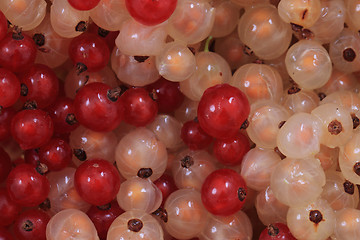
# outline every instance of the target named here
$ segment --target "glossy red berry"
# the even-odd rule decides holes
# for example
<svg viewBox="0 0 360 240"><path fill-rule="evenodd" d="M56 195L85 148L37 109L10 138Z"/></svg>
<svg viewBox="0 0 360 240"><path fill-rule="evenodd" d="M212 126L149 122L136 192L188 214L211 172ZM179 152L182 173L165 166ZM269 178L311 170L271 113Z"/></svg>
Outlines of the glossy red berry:
<svg viewBox="0 0 360 240"><path fill-rule="evenodd" d="M150 93L154 92L156 97L156 101L158 104L158 108L160 113L171 113L175 111L176 109L180 107L184 99L184 95L180 92L179 82L172 82L167 80L162 77L157 81L147 86L146 88Z"/></svg>
<svg viewBox="0 0 360 240"><path fill-rule="evenodd" d="M14 240L14 239L10 232L3 227L0 226L0 240Z"/></svg>
<svg viewBox="0 0 360 240"><path fill-rule="evenodd" d="M157 103L151 98L148 91L143 88L131 88L126 91L121 97L121 99L124 105L124 121L130 124L138 127L147 125L153 121L157 115L158 109Z"/></svg>
<svg viewBox="0 0 360 240"><path fill-rule="evenodd" d="M79 36L74 38L71 42L69 46L69 56L73 63L79 68L79 72L82 72L86 70L93 72L99 71L107 65L110 57L110 52L109 48L106 43L102 38L97 35L90 33L84 33Z"/></svg>
<svg viewBox="0 0 360 240"><path fill-rule="evenodd" d="M103 83L95 82L86 85L79 90L74 100L75 116L78 121L86 127L94 131L110 131L114 129L119 125L123 118L123 106L122 102L118 97L116 89L113 91L109 86Z"/></svg>
<svg viewBox="0 0 360 240"><path fill-rule="evenodd" d="M244 121L247 119L250 111L250 106L248 100L243 92L236 88L227 84L220 84L209 88L205 91L198 105L198 120L202 129L208 134L216 138L222 139L223 138L228 138L236 135Z"/></svg>
<svg viewBox="0 0 360 240"><path fill-rule="evenodd" d="M6 179L12 168L11 158L10 157L6 151L0 146L0 183L1 183Z"/></svg>
<svg viewBox="0 0 360 240"><path fill-rule="evenodd" d="M160 178L155 181L154 183L162 193L163 198L162 203L163 204L164 204L169 195L173 192L179 189L177 187L175 184L173 177L167 174L163 174Z"/></svg>
<svg viewBox="0 0 360 240"><path fill-rule="evenodd" d="M13 117L14 115L15 117L16 112L11 106L10 108L6 108L0 109L0 142L6 140L10 137L11 137L11 133L10 129L11 125L11 121Z"/></svg>
<svg viewBox="0 0 360 240"><path fill-rule="evenodd" d="M21 164L12 169L12 170L8 176L6 183L6 187L10 197L14 202L22 206L34 206L38 205L44 201L47 197L50 190L50 185L48 179L44 176L39 173L33 165L29 164Z"/></svg>
<svg viewBox="0 0 360 240"><path fill-rule="evenodd" d="M35 209L31 209L21 213L17 218L14 223L14 233L18 240L46 240L46 226L50 219L50 216L42 210Z"/></svg>
<svg viewBox="0 0 360 240"><path fill-rule="evenodd" d="M244 204L246 199L247 189L246 184L244 180L238 173L233 170L229 169L220 169L211 173L205 180L202 187L201 192L201 198L205 208L211 213L215 215L219 215L226 216L234 214L242 208Z"/></svg>
<svg viewBox="0 0 360 240"><path fill-rule="evenodd" d="M69 133L74 130L79 126L79 124L75 117L75 110L73 102L73 100L69 98L65 97L59 97L48 109L47 107L47 111L51 117L53 121L54 127L54 133L62 134L67 133Z"/></svg>
<svg viewBox="0 0 360 240"><path fill-rule="evenodd" d="M100 0L68 0L69 4L74 8L81 11L85 11L90 10L94 8L99 4Z"/></svg>
<svg viewBox="0 0 360 240"><path fill-rule="evenodd" d="M124 210L121 209L118 204L117 201L112 201L111 203L101 206L91 206L91 207L86 213L94 224L98 234L100 240L106 240L108 230L111 224L120 214L124 213Z"/></svg>
<svg viewBox="0 0 360 240"><path fill-rule="evenodd" d="M224 139L216 139L213 146L213 152L219 162L225 165L231 166L240 165L244 156L250 149L250 144L248 138L244 135L242 133L238 132L236 136Z"/></svg>
<svg viewBox="0 0 360 240"><path fill-rule="evenodd" d="M120 176L117 170L114 165L107 161L102 159L95 159L91 160L88 160L81 164L77 169L75 173L74 184L77 191L83 200L93 205L99 206L104 205L112 201L116 196L119 190L120 186Z"/></svg>
<svg viewBox="0 0 360 240"><path fill-rule="evenodd" d="M6 37L8 29L8 23L6 18L2 11L0 11L0 41Z"/></svg>
<svg viewBox="0 0 360 240"><path fill-rule="evenodd" d="M196 120L189 121L185 123L182 127L181 132L181 137L184 142L188 147L189 149L194 150L200 150L205 148L211 144L213 138L206 133L202 130L199 123L196 118Z"/></svg>
<svg viewBox="0 0 360 240"><path fill-rule="evenodd" d="M93 23L88 27L87 31L91 33L95 34L99 36L103 39L104 39L107 44L111 53L115 45L115 40L119 34L119 31L109 31L102 28L98 26L94 23Z"/></svg>
<svg viewBox="0 0 360 240"><path fill-rule="evenodd" d="M137 21L142 24L147 25L156 25L161 23L167 20L171 16L175 9L177 4L177 0L125 0L126 5L127 9L132 17Z"/></svg>
<svg viewBox="0 0 360 240"><path fill-rule="evenodd" d="M291 233L289 229L286 224L280 223L273 223L275 224L271 224L264 229L261 233L259 239L260 240L296 240L296 239Z"/></svg>
<svg viewBox="0 0 360 240"><path fill-rule="evenodd" d="M32 38L27 35L23 33L9 33L4 39L0 41L0 66L5 68L13 72L21 72L28 68L34 64L36 58L37 48Z"/></svg>
<svg viewBox="0 0 360 240"><path fill-rule="evenodd" d="M0 106L4 108L6 108L12 106L18 99L20 95L20 82L16 75L14 74L10 71L4 68L0 68Z"/></svg>
<svg viewBox="0 0 360 240"><path fill-rule="evenodd" d="M45 164L51 172L52 171L58 171L63 169L68 166L72 159L72 150L69 144L65 141L59 138L52 138L48 143L41 147L40 146L39 152L40 162Z"/></svg>
<svg viewBox="0 0 360 240"><path fill-rule="evenodd" d="M24 150L30 149L37 148L43 145L49 141L53 134L53 124L50 116L44 111L35 109L36 110L23 110L17 113L13 118L11 124L11 132L14 139L19 143L20 147Z"/></svg>
<svg viewBox="0 0 360 240"><path fill-rule="evenodd" d="M4 187L0 188L0 226L7 226L13 223L19 213L21 209L21 207L11 200L6 189Z"/></svg>
<svg viewBox="0 0 360 240"><path fill-rule="evenodd" d="M27 100L35 101L39 109L40 108L44 108L50 105L54 102L57 97L59 93L59 81L53 70L47 66L42 64L36 64L21 74L20 83L21 81L21 100L24 102L29 101Z"/></svg>

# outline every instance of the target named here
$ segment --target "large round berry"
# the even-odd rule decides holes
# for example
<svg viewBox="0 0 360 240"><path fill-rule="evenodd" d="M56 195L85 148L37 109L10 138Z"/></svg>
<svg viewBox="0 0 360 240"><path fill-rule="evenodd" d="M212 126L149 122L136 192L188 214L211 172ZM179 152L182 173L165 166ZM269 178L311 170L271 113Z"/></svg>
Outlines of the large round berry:
<svg viewBox="0 0 360 240"><path fill-rule="evenodd" d="M78 167L75 173L75 177L74 184L77 191L83 200L89 203L97 206L104 205L112 201L116 196L119 190L120 186L120 176L116 168L109 162L105 160L99 159L94 159L92 160L88 160L86 161Z"/></svg>
<svg viewBox="0 0 360 240"><path fill-rule="evenodd" d="M201 192L201 198L204 205L207 210L211 213L215 215L219 215L226 216L234 214L242 208L245 202L247 190L246 184L244 180L238 173L233 170L229 169L221 169L215 171L208 176L205 180L202 187Z"/></svg>
<svg viewBox="0 0 360 240"><path fill-rule="evenodd" d="M250 105L244 93L238 89L227 84L220 84L209 88L205 91L198 105L198 120L202 129L208 134L216 138L220 138L221 139L230 137L236 135L241 126L248 116L250 111Z"/></svg>

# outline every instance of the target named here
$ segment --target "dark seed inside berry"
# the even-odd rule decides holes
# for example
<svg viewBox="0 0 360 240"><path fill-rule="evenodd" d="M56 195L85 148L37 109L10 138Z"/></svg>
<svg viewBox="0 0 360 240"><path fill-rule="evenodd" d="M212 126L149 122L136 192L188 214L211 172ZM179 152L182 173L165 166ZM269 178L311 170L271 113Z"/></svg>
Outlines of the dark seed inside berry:
<svg viewBox="0 0 360 240"><path fill-rule="evenodd" d="M323 219L323 217L320 211L318 210L311 210L309 214L309 217L310 221L316 224L320 223Z"/></svg>
<svg viewBox="0 0 360 240"><path fill-rule="evenodd" d="M141 63L146 61L149 57L150 56L134 56L134 58L136 61Z"/></svg>
<svg viewBox="0 0 360 240"><path fill-rule="evenodd" d="M132 219L128 221L128 228L129 230L134 232L138 232L142 229L143 225L142 221L139 219Z"/></svg>
<svg viewBox="0 0 360 240"><path fill-rule="evenodd" d="M329 123L328 127L328 131L329 131L331 135L337 135L342 132L342 125L340 121L339 123L339 121L335 119L334 121L333 119L333 121Z"/></svg>
<svg viewBox="0 0 360 240"><path fill-rule="evenodd" d="M353 167L353 171L359 176L360 176L360 162L356 162L358 163L355 163Z"/></svg>
<svg viewBox="0 0 360 240"><path fill-rule="evenodd" d="M150 168L142 168L138 171L137 175L138 177L143 178L149 178L153 173L152 169Z"/></svg>
<svg viewBox="0 0 360 240"><path fill-rule="evenodd" d="M238 191L238 198L240 201L244 201L246 197L246 190L243 188L239 188Z"/></svg>
<svg viewBox="0 0 360 240"><path fill-rule="evenodd" d="M343 183L344 190L345 192L351 195L355 194L354 193L354 191L355 187L354 184L347 180Z"/></svg>
<svg viewBox="0 0 360 240"><path fill-rule="evenodd" d="M82 149L74 149L73 152L75 156L76 157L81 161L85 161L87 158L86 152Z"/></svg>
<svg viewBox="0 0 360 240"><path fill-rule="evenodd" d="M165 223L168 222L168 215L166 209L165 209L161 207L160 206L157 210L152 213L153 215L157 216L165 222Z"/></svg>
<svg viewBox="0 0 360 240"><path fill-rule="evenodd" d="M33 222L29 221L31 220L28 220L24 221L24 222L22 226L23 229L28 232L33 230L34 225Z"/></svg>
<svg viewBox="0 0 360 240"><path fill-rule="evenodd" d="M183 168L187 168L191 167L194 163L194 161L192 157L190 156L185 156L181 161L181 165Z"/></svg>
<svg viewBox="0 0 360 240"><path fill-rule="evenodd" d="M270 225L269 224L267 228L268 230L268 235L272 237L274 237L278 235L279 233L279 228L278 228L275 226L271 224Z"/></svg>
<svg viewBox="0 0 360 240"><path fill-rule="evenodd" d="M356 54L354 50L352 48L348 48L344 50L343 53L343 57L346 61L350 62L354 61L355 57L356 59Z"/></svg>

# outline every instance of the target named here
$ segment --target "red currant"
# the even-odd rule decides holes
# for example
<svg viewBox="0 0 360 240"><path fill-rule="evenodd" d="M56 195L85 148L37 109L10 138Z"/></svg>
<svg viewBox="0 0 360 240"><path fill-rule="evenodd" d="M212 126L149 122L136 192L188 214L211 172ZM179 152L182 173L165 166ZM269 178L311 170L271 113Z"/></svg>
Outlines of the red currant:
<svg viewBox="0 0 360 240"><path fill-rule="evenodd" d="M244 121L247 119L250 111L250 105L244 93L237 88L234 87L227 84L220 84L209 88L205 91L198 105L198 120L202 129L208 134L216 138L222 139L223 138L228 138L236 135Z"/></svg>
<svg viewBox="0 0 360 240"><path fill-rule="evenodd" d="M172 82L167 80L162 77L159 80L154 83L151 84L146 87L149 92L154 92L156 95L156 101L158 104L159 112L164 113L171 113L175 111L182 103L184 99L184 95L180 92L179 82Z"/></svg>
<svg viewBox="0 0 360 240"><path fill-rule="evenodd" d="M124 93L121 98L124 104L124 121L130 124L138 127L147 125L153 121L157 115L158 109L157 103L152 99L147 91L143 88L131 88Z"/></svg>
<svg viewBox="0 0 360 240"><path fill-rule="evenodd" d="M225 165L232 166L238 165L242 163L241 162L244 156L250 149L250 144L248 138L244 135L242 133L238 132L236 136L224 139L216 139L213 146L213 152L219 162Z"/></svg>
<svg viewBox="0 0 360 240"><path fill-rule="evenodd" d="M21 209L21 207L11 200L5 188L0 188L0 226L7 226L11 224L15 220Z"/></svg>
<svg viewBox="0 0 360 240"><path fill-rule="evenodd" d="M22 97L21 98L23 102L30 100L34 100L39 108L44 108L50 105L54 102L57 97L59 93L59 81L53 70L45 65L41 64L35 64L21 75L20 81L21 83L21 93Z"/></svg>
<svg viewBox="0 0 360 240"><path fill-rule="evenodd" d="M119 190L120 186L120 176L116 168L109 162L105 160L99 159L95 159L91 160L88 160L81 164L77 169L75 173L74 182L75 187L82 199L91 204L97 206L104 205L112 201L116 196Z"/></svg>
<svg viewBox="0 0 360 240"><path fill-rule="evenodd" d="M108 230L111 224L120 214L124 213L124 212L119 206L117 202L118 201L112 201L111 203L101 206L91 206L91 208L86 213L94 224L100 239L101 240L106 240Z"/></svg>
<svg viewBox="0 0 360 240"><path fill-rule="evenodd" d="M18 240L46 240L46 226L50 219L50 217L48 214L41 210L35 209L30 209L20 214L15 221L14 226L14 233Z"/></svg>
<svg viewBox="0 0 360 240"><path fill-rule="evenodd" d="M296 239L291 233L289 229L286 224L280 223L273 223L275 224L271 224L261 232L259 239L260 240L296 240Z"/></svg>
<svg viewBox="0 0 360 240"><path fill-rule="evenodd" d="M87 31L91 33L96 34L102 38L104 39L108 46L110 51L112 51L115 46L115 40L119 34L119 31L109 31L102 28L98 26L94 23L93 23L88 27Z"/></svg>
<svg viewBox="0 0 360 240"><path fill-rule="evenodd" d="M37 167L40 163L39 149L38 148L36 149L29 149L24 151L24 162L33 165L35 167Z"/></svg>
<svg viewBox="0 0 360 240"><path fill-rule="evenodd" d="M12 106L18 99L20 95L20 82L16 76L15 74L8 70L3 68L0 68L0 106L4 108L6 108Z"/></svg>
<svg viewBox="0 0 360 240"><path fill-rule="evenodd" d="M59 97L55 102L55 103L50 106L47 110L53 121L54 127L54 132L60 134L68 133L76 129L79 125L75 117L75 110L73 102L73 100L69 98L65 97Z"/></svg>
<svg viewBox="0 0 360 240"><path fill-rule="evenodd" d="M74 8L81 11L86 11L90 10L94 8L99 4L100 0L68 0L69 4Z"/></svg>
<svg viewBox="0 0 360 240"><path fill-rule="evenodd" d="M24 150L40 147L50 140L53 134L53 124L50 116L44 111L35 109L36 110L23 110L17 113L13 118L11 124L11 132L14 139L19 143L20 147Z"/></svg>
<svg viewBox="0 0 360 240"><path fill-rule="evenodd" d="M37 48L32 38L25 34L21 33L9 33L4 39L0 41L0 66L1 66L13 72L19 72L23 71L29 67L34 64L36 58Z"/></svg>
<svg viewBox="0 0 360 240"><path fill-rule="evenodd" d="M72 150L69 144L65 141L59 138L53 138L45 145L41 147L40 146L39 154L40 158L40 162L45 164L51 172L52 171L58 171L68 166L72 159Z"/></svg>
<svg viewBox="0 0 360 240"><path fill-rule="evenodd" d="M47 197L49 193L50 189L50 185L48 179L37 171L33 165L29 164L21 164L12 169L12 170L8 176L6 183L7 190L11 199L16 203L22 206L34 206L38 205L44 201Z"/></svg>
<svg viewBox="0 0 360 240"><path fill-rule="evenodd" d="M181 132L181 137L185 144L192 150L200 150L205 148L211 144L213 138L206 133L201 129L200 125L197 120L192 120L194 121L189 121L185 123L182 127Z"/></svg>
<svg viewBox="0 0 360 240"><path fill-rule="evenodd" d="M155 181L154 183L162 193L163 198L162 203L163 204L164 204L169 195L173 192L179 189L177 187L175 184L173 177L167 174L163 174L160 178Z"/></svg>
<svg viewBox="0 0 360 240"><path fill-rule="evenodd" d="M211 173L205 180L202 187L201 191L201 195L202 201L206 209L211 213L215 215L219 215L226 216L234 214L242 208L245 202L247 190L246 184L244 180L238 173L233 170L229 169L220 169Z"/></svg>
<svg viewBox="0 0 360 240"><path fill-rule="evenodd" d="M108 63L110 56L110 52L109 48L104 40L100 37L94 34L90 33L84 33L79 36L74 38L71 42L69 48L69 56L75 65L76 64L79 69L79 73L87 70L91 72L95 72L100 70L105 67Z"/></svg>
<svg viewBox="0 0 360 240"><path fill-rule="evenodd" d="M142 24L147 25L156 25L161 23L165 21L172 15L175 10L177 4L177 0L127 0L125 1L127 9L132 17L137 21Z"/></svg>
<svg viewBox="0 0 360 240"><path fill-rule="evenodd" d="M2 183L7 177L11 170L12 166L11 159L7 152L0 146L0 183Z"/></svg>
<svg viewBox="0 0 360 240"><path fill-rule="evenodd" d="M9 108L5 108L1 109L0 107L0 142L5 140L9 138L11 135L10 126L11 128L11 121L13 117L14 115L15 117L16 111L11 107Z"/></svg>
<svg viewBox="0 0 360 240"><path fill-rule="evenodd" d="M109 86L103 83L95 82L86 85L79 90L74 100L75 115L77 120L86 127L94 131L111 131L117 127L121 123L123 116L123 105L119 98L116 90L113 91Z"/></svg>

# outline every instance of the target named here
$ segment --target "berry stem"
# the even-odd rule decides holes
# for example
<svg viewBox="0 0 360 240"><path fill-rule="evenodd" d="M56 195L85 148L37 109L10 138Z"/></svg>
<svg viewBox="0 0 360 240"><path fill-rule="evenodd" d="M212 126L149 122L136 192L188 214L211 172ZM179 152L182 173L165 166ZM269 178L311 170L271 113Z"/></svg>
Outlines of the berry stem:
<svg viewBox="0 0 360 240"><path fill-rule="evenodd" d="M204 52L209 52L209 47L210 43L213 38L212 36L209 36L206 41L205 43Z"/></svg>

